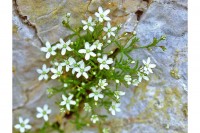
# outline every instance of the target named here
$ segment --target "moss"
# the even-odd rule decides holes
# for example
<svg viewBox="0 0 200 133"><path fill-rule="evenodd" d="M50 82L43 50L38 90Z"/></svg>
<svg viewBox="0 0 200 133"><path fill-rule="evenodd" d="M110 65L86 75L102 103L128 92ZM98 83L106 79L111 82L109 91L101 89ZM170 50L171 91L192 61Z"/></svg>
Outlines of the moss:
<svg viewBox="0 0 200 133"><path fill-rule="evenodd" d="M185 103L182 108L182 111L185 117L187 118L188 116L188 105L189 104Z"/></svg>
<svg viewBox="0 0 200 133"><path fill-rule="evenodd" d="M177 68L175 68L171 70L170 73L170 74L173 78L178 80L179 78L180 80L180 76Z"/></svg>

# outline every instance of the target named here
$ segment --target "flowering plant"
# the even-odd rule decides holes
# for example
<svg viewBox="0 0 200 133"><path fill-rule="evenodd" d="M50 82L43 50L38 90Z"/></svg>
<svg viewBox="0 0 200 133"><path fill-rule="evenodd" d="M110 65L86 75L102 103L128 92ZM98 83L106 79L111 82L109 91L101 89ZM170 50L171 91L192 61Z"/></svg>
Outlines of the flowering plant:
<svg viewBox="0 0 200 133"><path fill-rule="evenodd" d="M105 114L101 114L98 110L104 109L109 113L113 115L121 111L120 106L120 100L121 96L126 95L124 91L120 90L120 86L125 85L127 88L131 85L136 86L143 80L149 80L149 74L154 72L151 70L157 66L151 63L150 57L143 61L143 66L139 61L132 58L129 54L133 49L149 48L154 47L161 47L164 51L164 46L156 46L160 41L165 39L165 36L158 39L154 38L153 42L146 46L137 46L138 39L135 33L124 33L118 34L123 25L117 26L111 26L111 20L108 15L110 11L109 9L104 11L101 6L95 14L96 18L88 17L88 20L82 20L82 25L74 30L69 24L70 20L70 13L68 13L62 23L67 28L73 32L73 33L64 39L60 38L59 42L51 44L47 40L45 47L41 47L41 51L45 53L45 57L49 62L49 64L43 64L42 69L36 69L39 75L38 80L57 80L62 83L60 86L48 88L47 91L50 97L60 93L60 101L56 101L57 104L63 116L74 114L75 119L70 121L76 124L76 128L80 129L84 126L94 123L95 124L100 123L106 119ZM44 108L37 107L38 114L35 116L38 118L43 118L45 122L46 122L41 130L43 131L47 126L53 127L55 124L47 124L48 120L48 116L54 110L48 109L48 105L44 105ZM31 128L31 126L26 124L30 121L27 118L24 122L20 116L19 121L21 123L14 126L22 132L26 130ZM84 111L83 115L78 114L83 108ZM63 132L58 125L56 129ZM103 132L109 130L103 129ZM113 49L109 51L112 47Z"/></svg>

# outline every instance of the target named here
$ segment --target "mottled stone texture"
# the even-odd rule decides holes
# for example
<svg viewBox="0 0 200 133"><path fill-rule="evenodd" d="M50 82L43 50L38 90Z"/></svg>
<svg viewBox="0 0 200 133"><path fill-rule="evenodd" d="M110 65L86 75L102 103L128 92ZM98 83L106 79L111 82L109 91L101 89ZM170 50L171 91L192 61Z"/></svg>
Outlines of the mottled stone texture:
<svg viewBox="0 0 200 133"><path fill-rule="evenodd" d="M35 70L45 62L44 54L40 52L39 48L48 40L52 43L56 42L59 38L67 36L70 32L65 29L61 24L62 18L67 12L71 12L72 18L70 23L74 26L80 24L80 20L94 13L100 5L111 10L111 17L114 21L113 24L124 24L124 31L136 31L142 45L146 45L150 43L154 37L159 37L166 34L167 39L159 44L166 46L167 50L164 52L158 48L152 49L151 51L145 50L136 50L131 53L131 56L137 59L143 59L150 56L157 67L149 82L144 82L137 87L127 89L122 86L122 90L126 91L126 96L122 98L122 112L117 114L116 117L109 116L109 121L103 126L110 128L113 133L187 133L187 0L110 0L106 1L100 0L79 0L75 1L65 0L17 0L13 2L13 123L17 123L17 118L21 115L30 118L33 128L41 127L41 121L35 119L35 106L42 106L47 102L53 110L51 121L55 120L55 116L58 111L54 103L57 98L48 99L46 93L47 86L54 86L59 83L53 82L39 82L37 79L38 76ZM70 125L66 125L66 133L71 132L77 132L74 127ZM84 128L84 133L97 132L97 128Z"/></svg>

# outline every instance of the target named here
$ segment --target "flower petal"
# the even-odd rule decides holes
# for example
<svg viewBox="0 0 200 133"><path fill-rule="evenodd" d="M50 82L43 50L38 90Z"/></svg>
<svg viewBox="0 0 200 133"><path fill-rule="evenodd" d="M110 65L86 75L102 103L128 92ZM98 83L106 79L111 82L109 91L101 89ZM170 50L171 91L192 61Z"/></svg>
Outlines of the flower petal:
<svg viewBox="0 0 200 133"><path fill-rule="evenodd" d="M16 124L15 127L17 129L19 129L21 127L20 124Z"/></svg>
<svg viewBox="0 0 200 133"><path fill-rule="evenodd" d="M90 93L89 95L89 99L90 98L94 97L94 93Z"/></svg>
<svg viewBox="0 0 200 133"><path fill-rule="evenodd" d="M81 49L77 52L82 53L86 53L86 50L85 49Z"/></svg>
<svg viewBox="0 0 200 133"><path fill-rule="evenodd" d="M43 46L40 50L44 52L47 52L48 50L48 48L44 47Z"/></svg>
<svg viewBox="0 0 200 133"><path fill-rule="evenodd" d="M65 102L67 99L68 98L64 95L62 95L62 98Z"/></svg>
<svg viewBox="0 0 200 133"><path fill-rule="evenodd" d="M62 45L65 44L65 43L61 37L59 40Z"/></svg>
<svg viewBox="0 0 200 133"><path fill-rule="evenodd" d="M27 129L31 129L31 125L25 125L26 130Z"/></svg>
<svg viewBox="0 0 200 133"><path fill-rule="evenodd" d="M66 49L64 47L61 52L62 55L65 55L66 51Z"/></svg>
<svg viewBox="0 0 200 133"><path fill-rule="evenodd" d="M83 76L87 79L88 79L88 75L85 71L83 74Z"/></svg>
<svg viewBox="0 0 200 133"><path fill-rule="evenodd" d="M108 9L104 11L104 14L105 16L109 14L110 12L110 10Z"/></svg>
<svg viewBox="0 0 200 133"><path fill-rule="evenodd" d="M38 113L36 116L38 118L40 118L44 115L42 113Z"/></svg>
<svg viewBox="0 0 200 133"><path fill-rule="evenodd" d="M102 14L103 12L103 10L101 6L98 8L99 13Z"/></svg>
<svg viewBox="0 0 200 133"><path fill-rule="evenodd" d="M50 53L48 51L46 54L46 59L50 58Z"/></svg>
<svg viewBox="0 0 200 133"><path fill-rule="evenodd" d="M76 102L72 100L71 102L70 100L70 104L75 105L76 103Z"/></svg>
<svg viewBox="0 0 200 133"><path fill-rule="evenodd" d="M37 107L36 110L41 113L43 112L43 109L39 107Z"/></svg>
<svg viewBox="0 0 200 133"><path fill-rule="evenodd" d="M66 104L67 111L68 109L70 112L70 104Z"/></svg>
<svg viewBox="0 0 200 133"><path fill-rule="evenodd" d="M43 117L45 121L48 121L48 115L44 115Z"/></svg>
<svg viewBox="0 0 200 133"><path fill-rule="evenodd" d="M21 117L19 117L19 123L23 123L23 118Z"/></svg>
<svg viewBox="0 0 200 133"><path fill-rule="evenodd" d="M24 127L20 127L20 132L23 133L25 132L25 128Z"/></svg>
<svg viewBox="0 0 200 133"><path fill-rule="evenodd" d="M85 58L85 60L89 60L90 58L90 54L88 53L86 53Z"/></svg>
<svg viewBox="0 0 200 133"><path fill-rule="evenodd" d="M63 106L64 105L66 105L66 103L67 102L63 101L59 104Z"/></svg>

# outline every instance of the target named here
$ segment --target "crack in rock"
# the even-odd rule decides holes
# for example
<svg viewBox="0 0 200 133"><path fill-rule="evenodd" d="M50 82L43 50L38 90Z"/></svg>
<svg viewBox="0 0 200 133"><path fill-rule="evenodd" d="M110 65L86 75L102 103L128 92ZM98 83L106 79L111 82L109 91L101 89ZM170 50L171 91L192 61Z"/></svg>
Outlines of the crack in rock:
<svg viewBox="0 0 200 133"><path fill-rule="evenodd" d="M19 8L18 7L17 0L13 0L13 8L17 16L21 19L22 23L23 23L34 30L35 32L35 34L41 44L43 44L42 40L41 39L38 35L38 32L36 26L30 22L27 18L27 16L22 15L20 12Z"/></svg>

